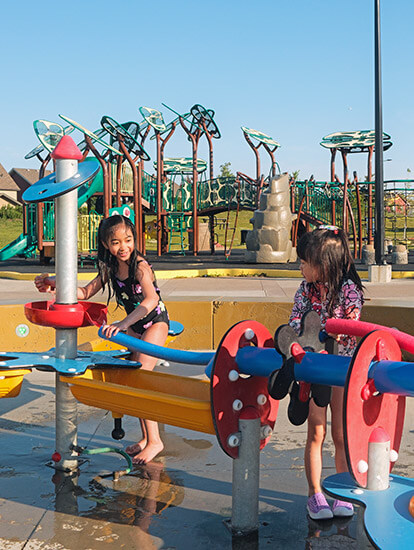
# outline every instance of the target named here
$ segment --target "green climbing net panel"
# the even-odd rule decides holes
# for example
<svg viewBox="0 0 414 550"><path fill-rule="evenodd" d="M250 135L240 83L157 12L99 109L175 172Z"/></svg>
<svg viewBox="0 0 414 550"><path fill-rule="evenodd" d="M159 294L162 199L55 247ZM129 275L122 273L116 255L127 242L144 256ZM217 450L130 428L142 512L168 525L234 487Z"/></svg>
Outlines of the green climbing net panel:
<svg viewBox="0 0 414 550"><path fill-rule="evenodd" d="M148 107L143 106L139 108L140 112L147 124L153 127L155 131L161 133L165 132L166 128L167 128L165 123L161 112L155 109Z"/></svg>
<svg viewBox="0 0 414 550"><path fill-rule="evenodd" d="M71 125L64 127L57 123L45 120L35 120L33 123L34 130L37 136L43 147L41 150L34 150L30 152L33 153L33 151L37 151L35 154L41 153L44 147L48 152L52 152L63 136L71 133L75 129Z"/></svg>
<svg viewBox="0 0 414 550"><path fill-rule="evenodd" d="M92 132L73 120L65 116L60 114L59 117L66 121L72 126L77 129L85 135L89 137L92 141L96 141L96 142L110 150L115 154L122 155L122 153L111 145L104 141L101 136L97 133ZM104 133L107 133L107 130L103 130Z"/></svg>
<svg viewBox="0 0 414 550"><path fill-rule="evenodd" d="M375 130L361 130L363 131L340 132L336 132L323 137L320 143L323 147L331 149L338 149L343 150L349 153L364 152L368 152L369 148L375 145ZM392 146L391 137L384 132L383 135L383 146L384 152Z"/></svg>
<svg viewBox="0 0 414 550"><path fill-rule="evenodd" d="M268 145L272 147L276 148L280 147L280 144L271 137L259 131L245 127L241 127L242 131L248 136L258 141L259 143Z"/></svg>
<svg viewBox="0 0 414 550"><path fill-rule="evenodd" d="M138 125L131 123L121 124L109 116L104 116L101 120L102 127L117 141L119 135L123 140L124 144L130 155L139 156L142 160L147 161L151 158L142 146L130 132L126 129L126 125L135 132Z"/></svg>
<svg viewBox="0 0 414 550"><path fill-rule="evenodd" d="M191 195L192 191L192 181L190 177L193 172L193 158L181 157L183 158L166 158L163 162L164 172L167 178L163 185L162 193L163 199L163 208L169 212L178 210L183 211L189 211L192 207ZM197 170L198 174L203 174L207 168L207 162L201 159L197 159ZM177 176L181 176L181 186L175 183ZM157 169L157 162L154 162L154 168Z"/></svg>

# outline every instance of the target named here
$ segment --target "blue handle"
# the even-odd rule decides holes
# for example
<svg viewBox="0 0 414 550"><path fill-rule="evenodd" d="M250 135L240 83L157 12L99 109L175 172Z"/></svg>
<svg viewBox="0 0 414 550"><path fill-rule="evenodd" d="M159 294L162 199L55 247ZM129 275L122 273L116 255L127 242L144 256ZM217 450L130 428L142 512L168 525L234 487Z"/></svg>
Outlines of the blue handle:
<svg viewBox="0 0 414 550"><path fill-rule="evenodd" d="M216 352L193 352L168 348L149 343L129 335L120 332L108 339L103 333L101 327L98 333L101 338L112 341L133 351L146 354L155 357L169 361L173 361L186 364L207 365L214 356Z"/></svg>

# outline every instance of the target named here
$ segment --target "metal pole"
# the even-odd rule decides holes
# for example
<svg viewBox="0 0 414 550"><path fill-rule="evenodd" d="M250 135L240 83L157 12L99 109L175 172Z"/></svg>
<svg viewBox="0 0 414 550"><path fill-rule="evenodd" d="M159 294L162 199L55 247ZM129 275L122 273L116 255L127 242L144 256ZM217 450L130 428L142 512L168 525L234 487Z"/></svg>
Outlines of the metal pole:
<svg viewBox="0 0 414 550"><path fill-rule="evenodd" d="M77 190L75 189L55 199L56 247L56 304L77 304ZM60 381L58 372L56 378L56 450L62 457L60 461L56 463L56 468L64 470L71 470L77 468L77 454L73 452L72 445L77 445L77 403L70 390L68 384ZM63 359L72 359L77 357L77 329L58 329L56 333L56 357ZM78 161L70 159L56 159L56 182L66 181L78 172Z"/></svg>
<svg viewBox="0 0 414 550"><path fill-rule="evenodd" d="M254 415L243 414L244 418L239 418L240 439L239 454L238 458L233 460L232 497L232 508L231 529L234 534L247 534L258 530L259 475L260 455L260 419Z"/></svg>
<svg viewBox="0 0 414 550"><path fill-rule="evenodd" d="M376 491L388 489L389 485L390 455L390 436L381 428L379 427L374 429L369 439L368 448L368 461L367 484L367 490L376 490Z"/></svg>
<svg viewBox="0 0 414 550"><path fill-rule="evenodd" d="M382 96L381 73L381 51L380 28L380 0L374 0L375 8L375 218L376 222L375 227L374 245L375 251L375 260L377 265L385 265L384 250L385 229L384 226L384 194L383 171L383 135L382 112Z"/></svg>

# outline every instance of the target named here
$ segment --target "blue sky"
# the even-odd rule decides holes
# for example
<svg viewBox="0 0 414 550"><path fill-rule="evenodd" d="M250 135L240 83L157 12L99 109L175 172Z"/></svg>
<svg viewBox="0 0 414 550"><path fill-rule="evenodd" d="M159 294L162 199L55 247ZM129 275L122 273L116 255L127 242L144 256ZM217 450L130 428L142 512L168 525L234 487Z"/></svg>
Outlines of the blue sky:
<svg viewBox="0 0 414 550"><path fill-rule="evenodd" d="M175 116L160 104L165 103L181 113L198 103L213 110L223 138L214 141L215 172L223 162L231 162L231 168L255 176L254 155L244 140L240 127L245 126L267 133L282 144L276 155L282 171L300 170L301 179L314 175L317 180L329 179L330 152L319 145L322 136L337 131L372 129L374 125L374 0L238 0L174 1L158 0L154 2L101 0L61 2L45 0L38 2L21 1L2 4L2 31L0 35L2 80L0 161L8 171L13 167L38 168L38 159L24 160L24 155L38 144L32 125L35 118L59 122L59 113L64 114L92 130L98 128L102 115L109 115L119 121L142 120L138 107L147 106L161 110L167 123ZM413 148L414 113L413 106L414 3L410 0L381 0L382 28L383 127L392 137L393 147L384 154L386 179L407 177L408 167L414 173ZM166 156L191 156L191 148L182 130L178 130L166 147ZM366 154L350 156L349 169L358 171L360 180L366 175ZM204 139L200 147L200 156L207 160L207 147ZM147 141L148 152L155 161L154 141ZM263 155L263 173L269 172L267 156ZM337 172L342 180L342 164L338 157ZM147 163L146 170L152 173L152 163ZM79 142L82 136L77 132L73 137Z"/></svg>

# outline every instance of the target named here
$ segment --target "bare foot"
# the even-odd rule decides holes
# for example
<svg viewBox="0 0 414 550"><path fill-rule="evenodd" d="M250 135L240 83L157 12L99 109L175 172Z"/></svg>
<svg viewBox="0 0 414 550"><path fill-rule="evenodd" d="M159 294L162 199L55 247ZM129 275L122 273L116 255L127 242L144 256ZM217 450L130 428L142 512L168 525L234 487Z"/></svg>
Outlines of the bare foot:
<svg viewBox="0 0 414 550"><path fill-rule="evenodd" d="M147 444L146 440L141 440L141 441L135 444L126 447L125 450L126 453L131 456L134 456L143 451Z"/></svg>
<svg viewBox="0 0 414 550"><path fill-rule="evenodd" d="M132 460L133 464L139 464L143 465L148 463L151 461L163 450L164 446L161 441L158 443L147 443L146 447L140 452L134 456Z"/></svg>

